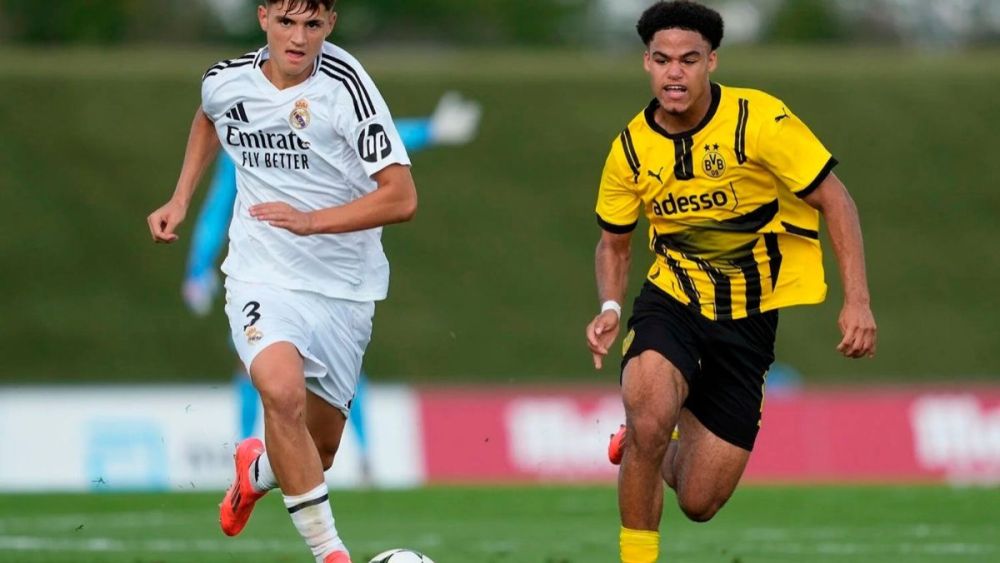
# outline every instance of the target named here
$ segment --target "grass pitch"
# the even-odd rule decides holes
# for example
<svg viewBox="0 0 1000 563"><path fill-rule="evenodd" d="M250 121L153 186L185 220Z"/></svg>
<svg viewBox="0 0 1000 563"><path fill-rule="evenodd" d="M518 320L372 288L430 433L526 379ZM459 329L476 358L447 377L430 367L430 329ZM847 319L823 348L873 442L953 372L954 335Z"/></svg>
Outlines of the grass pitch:
<svg viewBox="0 0 1000 563"><path fill-rule="evenodd" d="M983 562L1000 560L1000 489L953 489L941 487L742 487L722 512L709 524L685 522L668 494L662 532L662 560L674 563L877 563ZM457 487L398 491L335 491L332 495L339 528L358 563L387 548L405 546L424 551L439 563L606 563L617 561L617 510L613 487ZM228 539L217 529L216 506L221 494L191 492L154 494L0 495L0 561L24 563L60 562L142 563L209 562L310 562L309 554L294 530L276 494L264 498L242 536Z"/></svg>

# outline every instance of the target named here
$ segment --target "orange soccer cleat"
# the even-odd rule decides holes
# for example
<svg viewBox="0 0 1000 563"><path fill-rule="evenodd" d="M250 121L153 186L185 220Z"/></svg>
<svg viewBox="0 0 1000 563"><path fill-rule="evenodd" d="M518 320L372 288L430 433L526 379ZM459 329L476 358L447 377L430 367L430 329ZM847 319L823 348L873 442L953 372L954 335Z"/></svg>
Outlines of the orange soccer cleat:
<svg viewBox="0 0 1000 563"><path fill-rule="evenodd" d="M626 427L623 423L617 432L610 437L610 441L608 447L608 458L611 463L615 465L620 465L624 452Z"/></svg>
<svg viewBox="0 0 1000 563"><path fill-rule="evenodd" d="M324 559L324 563L351 563L351 561L348 553L344 551L337 551L327 555Z"/></svg>
<svg viewBox="0 0 1000 563"><path fill-rule="evenodd" d="M608 450L608 457L610 462L615 465L620 465L624 454L626 427L623 423L615 434L611 435ZM679 428L675 427L671 434L671 441L678 441L680 438Z"/></svg>
<svg viewBox="0 0 1000 563"><path fill-rule="evenodd" d="M235 477L220 506L220 524L223 532L228 536L236 536L243 530L253 510L255 504L266 492L257 492L253 488L248 475L250 465L264 452L264 446L260 439L250 437L239 444L234 455L235 465Z"/></svg>

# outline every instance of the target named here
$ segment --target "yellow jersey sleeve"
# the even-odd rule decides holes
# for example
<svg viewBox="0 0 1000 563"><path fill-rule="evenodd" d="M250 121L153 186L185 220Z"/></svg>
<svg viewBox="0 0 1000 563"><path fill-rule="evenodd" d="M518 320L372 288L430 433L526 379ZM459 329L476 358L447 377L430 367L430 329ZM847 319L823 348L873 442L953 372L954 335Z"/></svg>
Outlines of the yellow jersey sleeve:
<svg viewBox="0 0 1000 563"><path fill-rule="evenodd" d="M800 198L807 196L823 181L837 163L831 154L807 126L785 106L776 100L777 104L762 117L763 122L760 129L757 144L757 150L759 158L787 189Z"/></svg>
<svg viewBox="0 0 1000 563"><path fill-rule="evenodd" d="M596 208L597 220L602 229L612 233L623 234L633 231L637 224L641 209L641 199L636 188L635 173L626 161L627 156L621 138L613 142L604 167L600 184Z"/></svg>

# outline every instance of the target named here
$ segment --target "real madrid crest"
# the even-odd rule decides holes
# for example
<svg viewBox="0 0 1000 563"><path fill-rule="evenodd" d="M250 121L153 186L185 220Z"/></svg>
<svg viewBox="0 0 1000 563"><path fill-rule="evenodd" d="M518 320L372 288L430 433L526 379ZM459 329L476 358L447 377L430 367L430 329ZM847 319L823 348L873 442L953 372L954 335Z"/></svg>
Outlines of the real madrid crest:
<svg viewBox="0 0 1000 563"><path fill-rule="evenodd" d="M719 144L711 145L706 144L704 148L706 152L703 161L703 170L709 177L718 178L722 176L726 169L726 162L719 150Z"/></svg>
<svg viewBox="0 0 1000 563"><path fill-rule="evenodd" d="M255 344L263 338L263 334L257 327L253 326L247 326L244 332L247 339L248 344Z"/></svg>
<svg viewBox="0 0 1000 563"><path fill-rule="evenodd" d="M295 102L295 109L293 109L289 117L290 124L293 128L301 130L305 128L309 125L311 118L308 101L304 99L302 99Z"/></svg>

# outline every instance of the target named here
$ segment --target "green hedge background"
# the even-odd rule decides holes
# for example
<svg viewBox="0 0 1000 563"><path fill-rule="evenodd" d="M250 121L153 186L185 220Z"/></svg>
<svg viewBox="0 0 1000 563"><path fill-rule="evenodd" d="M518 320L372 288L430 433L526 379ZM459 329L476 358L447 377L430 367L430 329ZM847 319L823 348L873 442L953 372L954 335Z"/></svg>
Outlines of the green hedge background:
<svg viewBox="0 0 1000 563"><path fill-rule="evenodd" d="M394 271L389 300L379 305L366 367L376 380L520 382L554 380L616 382L615 367L594 374L582 331L596 310L592 255L599 233L592 213L598 179L611 140L650 97L638 50L622 56L514 49L475 51L357 51L397 116L427 115L445 90L457 90L484 105L480 136L468 147L431 149L413 158L421 205L415 222L386 228L384 241ZM180 285L193 216L181 231L181 242L167 248L150 243L144 217L170 195L180 164L190 119L198 103L200 74L212 62L244 52L249 44L236 48L2 49L0 59L0 207L6 214L0 239L2 310L0 314L0 382L227 380L234 366L221 305L206 319L193 318L181 303ZM1000 121L1000 52L989 50L937 56L889 49L722 48L717 79L724 84L762 88L780 97L811 126L842 163L837 170L859 204L865 233L873 303L880 329L879 354L875 360L849 361L835 353L840 293L837 271L827 244L829 299L822 306L785 310L779 330L778 359L803 372L808 382L933 381L1000 377L1000 249L997 126ZM651 259L642 236L636 239L632 285L637 288Z"/></svg>

